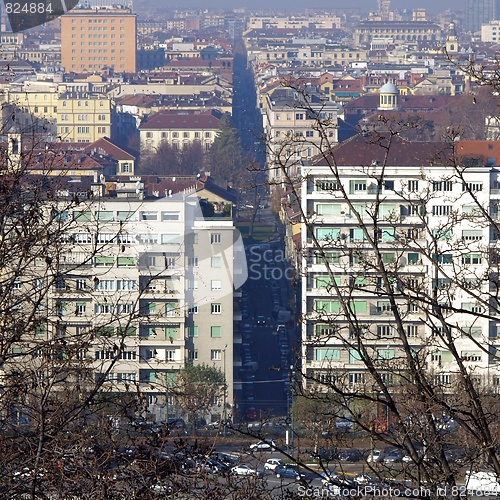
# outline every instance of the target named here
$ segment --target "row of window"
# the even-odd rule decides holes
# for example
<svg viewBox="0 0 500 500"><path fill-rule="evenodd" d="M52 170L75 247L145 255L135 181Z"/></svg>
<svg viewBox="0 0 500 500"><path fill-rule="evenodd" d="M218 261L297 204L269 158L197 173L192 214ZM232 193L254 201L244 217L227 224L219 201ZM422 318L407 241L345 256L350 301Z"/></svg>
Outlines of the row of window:
<svg viewBox="0 0 500 500"><path fill-rule="evenodd" d="M196 140L202 137L201 132L193 132L191 135L191 132L171 132L171 138L178 138L182 137L185 138L189 138L194 137ZM165 131L161 131L161 139L165 139L169 137L169 133ZM208 131L203 133L203 137L207 138L211 138L213 133ZM155 133L148 131L145 134L146 138L153 138Z"/></svg>
<svg viewBox="0 0 500 500"><path fill-rule="evenodd" d="M483 190L483 183L478 181L464 182L459 184L449 180L442 180L438 181L429 181L432 191L437 192L452 192L455 185L460 185L462 192L479 192ZM340 190L340 185L336 180L328 179L317 179L315 182L316 191L322 192L327 191L336 191ZM427 182L416 180L401 180L401 189L408 192L415 192L419 190L419 186L427 185ZM366 191L368 186L367 180L349 180L349 186L351 194L355 192ZM383 189L394 191L396 181L389 179L383 181ZM376 192L378 187L374 184L371 184L370 187L374 186Z"/></svg>

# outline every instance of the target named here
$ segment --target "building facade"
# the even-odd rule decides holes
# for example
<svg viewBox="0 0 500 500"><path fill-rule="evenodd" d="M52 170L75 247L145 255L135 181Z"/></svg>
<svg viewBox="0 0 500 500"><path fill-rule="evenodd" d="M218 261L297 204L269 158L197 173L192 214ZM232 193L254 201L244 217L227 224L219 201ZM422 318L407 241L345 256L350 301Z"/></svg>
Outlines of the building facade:
<svg viewBox="0 0 500 500"><path fill-rule="evenodd" d="M227 388L225 398L226 404L233 405L233 307L235 248L234 226L231 218L219 217L208 221L203 218L195 191L185 191L179 194L150 197L144 196L144 185L139 178L103 180L92 185L93 200L55 214L67 228L67 248L61 251L58 275L47 296L48 323L37 338L41 343L56 338L69 344L75 339L83 345L77 359L86 361L95 378L104 380L103 391L124 395L131 391L140 393L145 399L148 412L157 422L182 413L173 396L176 374L188 363L215 366L225 374ZM82 180L69 183L58 195L63 207L68 206L64 199L89 198ZM222 401L214 401L214 412L221 415ZM88 335L89 342L82 342L83 335ZM38 272L46 272L42 265Z"/></svg>
<svg viewBox="0 0 500 500"><path fill-rule="evenodd" d="M468 369L479 387L497 387L500 382L500 369L496 355L497 343L498 310L490 296L492 288L490 277L496 273L496 259L491 256L499 238L494 223L498 213L498 170L484 156L476 155L467 161L457 157L458 161L470 166L459 177L451 163L437 157L447 146L426 144L427 151L435 154L423 157L423 144L396 141L385 163L379 145L358 136L341 144L333 151L336 162L334 168L322 159L305 165L302 169L301 204L308 223L302 222L302 369L307 375L304 384L312 389L316 383L334 381L351 390L368 391L377 386L369 373L364 358L370 358L384 381L396 388L407 380L408 352L414 353L429 372L434 384L444 391L457 391L459 375L458 359ZM443 331L454 340L447 342Z"/></svg>
<svg viewBox="0 0 500 500"><path fill-rule="evenodd" d="M114 5L103 7L75 9L61 17L61 62L66 72L84 73L105 72L136 72L137 68L136 57L137 24L136 17L129 8Z"/></svg>

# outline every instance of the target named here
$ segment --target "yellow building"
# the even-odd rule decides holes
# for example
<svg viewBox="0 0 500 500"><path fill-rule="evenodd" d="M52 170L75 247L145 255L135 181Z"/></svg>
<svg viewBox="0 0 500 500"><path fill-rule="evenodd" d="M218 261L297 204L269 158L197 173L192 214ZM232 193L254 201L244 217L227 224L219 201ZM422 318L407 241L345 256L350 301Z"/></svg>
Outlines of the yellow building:
<svg viewBox="0 0 500 500"><path fill-rule="evenodd" d="M37 88L31 89L25 86L24 90L5 90L5 101L15 113L15 121L21 130L31 129L37 132L55 136L65 142L93 142L102 137L111 136L111 124L115 106L114 101L107 96L93 93L79 93L63 91L64 87L58 88L56 83L43 89Z"/></svg>
<svg viewBox="0 0 500 500"><path fill-rule="evenodd" d="M114 111L114 102L105 95L67 93L59 95L59 103L57 109L57 132L62 141L77 142L93 142L102 137L111 135L111 127L112 115Z"/></svg>

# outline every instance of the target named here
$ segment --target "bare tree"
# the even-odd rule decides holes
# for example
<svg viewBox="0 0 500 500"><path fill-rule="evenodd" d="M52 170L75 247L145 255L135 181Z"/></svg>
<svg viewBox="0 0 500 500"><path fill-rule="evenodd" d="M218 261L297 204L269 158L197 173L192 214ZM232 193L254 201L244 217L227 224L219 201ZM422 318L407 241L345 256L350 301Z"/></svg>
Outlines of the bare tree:
<svg viewBox="0 0 500 500"><path fill-rule="evenodd" d="M402 467L384 463L387 472L412 479L420 485L456 484L463 481L463 465L473 470L489 466L500 476L497 433L498 403L495 395L499 376L496 337L498 317L497 201L497 170L486 162L479 164L464 157L452 129L440 142L410 143L401 139L409 123L404 120L390 120L381 115L377 127L336 147L329 143L329 128L335 125L320 119L319 113L314 128L322 135L320 154L311 162L300 163L293 151L303 147L304 139L290 136L282 143L282 155L274 152L272 168L280 169L280 183L300 206L303 227L302 274L305 309L302 319L303 344L298 387L306 398L315 398L322 392L334 394L335 406L327 403L325 413L338 420L349 421L377 446L392 446L406 457ZM304 93L301 103L305 111L313 112Z"/></svg>

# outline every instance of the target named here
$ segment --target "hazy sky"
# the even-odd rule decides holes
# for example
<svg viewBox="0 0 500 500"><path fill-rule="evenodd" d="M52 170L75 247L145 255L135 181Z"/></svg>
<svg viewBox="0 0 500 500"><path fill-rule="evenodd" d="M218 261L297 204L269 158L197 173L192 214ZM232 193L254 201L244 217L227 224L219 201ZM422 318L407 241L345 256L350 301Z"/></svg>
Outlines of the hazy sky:
<svg viewBox="0 0 500 500"><path fill-rule="evenodd" d="M371 0L271 0L181 0L156 0L159 5L189 7L201 8L206 7L216 9L222 8L227 9L231 9L239 7L245 7L251 9L258 9L265 8L269 9L290 10L298 9L302 10L306 7L311 9L318 8L346 8L359 7L366 11L377 10L377 0ZM453 1L449 0L392 0L391 7L393 10L402 9L407 9L424 8L433 13L443 12L448 9L462 9L464 0Z"/></svg>

